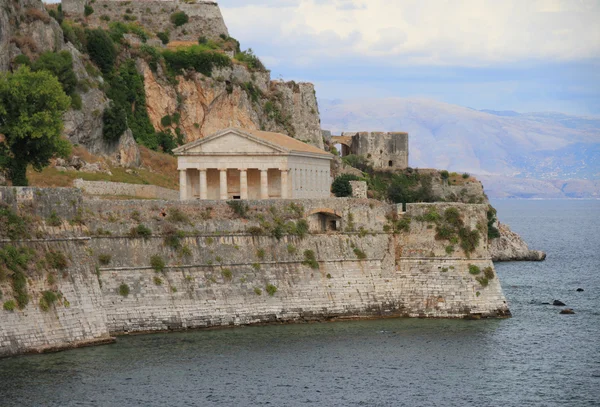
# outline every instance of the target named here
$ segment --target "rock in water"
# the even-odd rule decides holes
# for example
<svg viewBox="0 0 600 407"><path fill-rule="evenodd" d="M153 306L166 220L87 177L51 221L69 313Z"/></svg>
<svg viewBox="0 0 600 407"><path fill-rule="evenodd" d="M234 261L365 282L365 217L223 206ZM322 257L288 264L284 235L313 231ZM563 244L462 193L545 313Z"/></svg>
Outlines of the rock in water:
<svg viewBox="0 0 600 407"><path fill-rule="evenodd" d="M500 237L490 240L489 250L494 262L511 261L544 261L546 258L546 253L541 251L534 250L530 250L525 241L516 233L510 230L510 229L506 224L498 223L498 229L500 233Z"/></svg>
<svg viewBox="0 0 600 407"><path fill-rule="evenodd" d="M579 292L583 292L585 290L581 288L579 288L575 291Z"/></svg>
<svg viewBox="0 0 600 407"><path fill-rule="evenodd" d="M565 309L560 311L560 314L565 315L570 315L575 314L574 310L572 309Z"/></svg>
<svg viewBox="0 0 600 407"><path fill-rule="evenodd" d="M554 300L553 305L556 306L565 306L566 304L558 300Z"/></svg>

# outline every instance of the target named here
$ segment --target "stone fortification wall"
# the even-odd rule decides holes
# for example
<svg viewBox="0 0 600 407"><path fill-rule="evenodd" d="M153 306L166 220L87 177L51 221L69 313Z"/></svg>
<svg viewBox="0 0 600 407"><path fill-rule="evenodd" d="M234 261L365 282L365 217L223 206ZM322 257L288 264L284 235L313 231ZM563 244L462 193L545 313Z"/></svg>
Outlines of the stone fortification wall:
<svg viewBox="0 0 600 407"><path fill-rule="evenodd" d="M435 242L424 251L418 251L417 247L430 244L432 230L421 217L434 209L440 214L453 205L409 205L405 214L397 218L395 206L364 199L324 199L288 201L252 201L243 217L237 214L225 202L111 201L84 201L71 219L66 217L61 226L51 226L42 221L35 226L47 237L42 241L1 241L0 246L23 245L35 250L40 259L48 250L66 253L69 265L62 273L40 265L38 271L30 271L28 289L32 301L24 310L9 311L0 309L0 355L107 340L109 334L260 323L390 316L448 317L453 318L503 316L509 314L497 277L484 286L468 271L471 266L493 267L482 240L468 257L458 250L454 254L441 253ZM314 231L303 237L285 232L290 225L325 213L340 216L342 231ZM465 226L476 227L485 216L484 205L457 206ZM45 312L40 310L38 303L43 289L62 293L61 299ZM10 284L5 281L0 284L5 302L14 295ZM132 235L130 230L144 224L150 233ZM407 217L411 218L409 231L398 226ZM283 234L274 233L277 222L286 225ZM3 194L3 200L12 205L11 194ZM22 214L30 209L26 206L15 205ZM392 234L389 226L394 224L399 233ZM157 268L156 259L165 265ZM49 283L48 273L55 275Z"/></svg>
<svg viewBox="0 0 600 407"><path fill-rule="evenodd" d="M368 158L372 161L374 168L389 169L406 169L409 165L408 157L409 149L408 139L409 137L407 133L395 132L386 133L382 132L360 132L358 133L342 133L341 137L352 137L350 149L351 154L363 156Z"/></svg>
<svg viewBox="0 0 600 407"><path fill-rule="evenodd" d="M25 245L40 254L48 251L67 253L69 257L69 266L62 271L42 269L30 276L28 285L29 297L29 304L24 310L11 312L0 309L0 357L18 353L38 352L110 342L111 338L107 326L106 314L103 307L104 301L94 270L94 263L83 249L87 246L87 239L63 239L19 242L19 245ZM60 293L60 297L49 312L42 311L39 304L45 290L52 290ZM9 294L12 290L8 281L0 281L0 290L4 293L2 303L10 298ZM0 241L0 250L9 243Z"/></svg>
<svg viewBox="0 0 600 407"><path fill-rule="evenodd" d="M85 181L81 179L76 179L73 184L74 187L82 189L84 193L88 195L107 196L125 196L148 199L175 200L179 200L179 191L164 188L153 185L144 185L99 181Z"/></svg>
<svg viewBox="0 0 600 407"><path fill-rule="evenodd" d="M83 198L80 190L72 188L47 188L25 187L0 187L0 203L10 206L15 211L21 211L35 216L39 216L45 218L54 213L63 218L71 218L75 217L82 206Z"/></svg>
<svg viewBox="0 0 600 407"><path fill-rule="evenodd" d="M169 1L152 0L148 1L128 1L98 0L91 4L95 12L86 18L87 22L92 26L105 26L112 21L135 21L142 25L146 30L152 33L163 32L169 32L171 41L197 41L201 35L209 39L217 38L221 35L230 36L219 7L217 3L208 1L198 1L193 4L175 0ZM190 21L177 28L171 21L170 17L173 13L179 11L186 12ZM70 14L79 16L83 15L83 11L71 13ZM72 8L78 11L80 7L76 6Z"/></svg>

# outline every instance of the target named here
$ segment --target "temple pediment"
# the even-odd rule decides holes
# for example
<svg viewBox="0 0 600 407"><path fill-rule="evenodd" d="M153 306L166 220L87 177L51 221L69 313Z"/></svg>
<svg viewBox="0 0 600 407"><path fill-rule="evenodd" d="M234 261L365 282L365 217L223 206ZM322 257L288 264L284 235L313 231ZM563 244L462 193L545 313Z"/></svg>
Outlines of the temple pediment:
<svg viewBox="0 0 600 407"><path fill-rule="evenodd" d="M209 154L237 154L252 155L256 154L260 155L265 154L288 154L289 150L273 143L271 143L246 132L233 129L228 129L214 135L189 143L174 150L175 154L193 155L196 154L202 155Z"/></svg>

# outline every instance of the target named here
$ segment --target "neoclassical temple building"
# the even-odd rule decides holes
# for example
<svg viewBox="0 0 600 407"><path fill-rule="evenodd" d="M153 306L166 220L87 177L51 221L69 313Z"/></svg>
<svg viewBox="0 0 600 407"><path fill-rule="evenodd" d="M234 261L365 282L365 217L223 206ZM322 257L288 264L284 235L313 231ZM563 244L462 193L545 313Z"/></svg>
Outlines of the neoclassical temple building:
<svg viewBox="0 0 600 407"><path fill-rule="evenodd" d="M182 146L173 151L178 159L178 169L180 173L180 200L283 199L310 198L326 198L330 196L331 177L330 166L332 155L316 147L279 133L233 128L228 128L217 133Z"/></svg>

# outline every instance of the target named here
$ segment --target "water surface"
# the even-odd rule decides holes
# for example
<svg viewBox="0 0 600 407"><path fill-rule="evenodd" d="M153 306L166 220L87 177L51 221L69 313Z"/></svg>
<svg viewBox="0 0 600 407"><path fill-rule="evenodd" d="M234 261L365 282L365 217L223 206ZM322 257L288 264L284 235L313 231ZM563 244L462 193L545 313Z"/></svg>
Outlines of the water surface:
<svg viewBox="0 0 600 407"><path fill-rule="evenodd" d="M404 319L259 327L122 337L113 345L75 350L54 354L18 357L0 360L0 406L243 406L250 405L297 406L600 406L600 201L496 201L500 218L524 236L533 248L547 250L549 259L543 263L498 263L497 269L514 318L506 320L472 321ZM559 298L576 311L575 315L558 315L560 308L541 304ZM582 294L575 291L578 287L586 289Z"/></svg>

